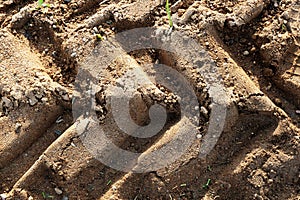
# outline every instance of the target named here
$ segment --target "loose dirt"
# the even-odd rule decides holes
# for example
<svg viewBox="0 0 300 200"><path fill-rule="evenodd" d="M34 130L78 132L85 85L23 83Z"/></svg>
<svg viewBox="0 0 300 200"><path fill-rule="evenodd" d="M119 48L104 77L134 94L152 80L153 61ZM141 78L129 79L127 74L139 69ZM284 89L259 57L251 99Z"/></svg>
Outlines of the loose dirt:
<svg viewBox="0 0 300 200"><path fill-rule="evenodd" d="M130 52L120 51L121 57L101 71L99 78L99 90L96 95L96 111L99 121L114 134L108 137L121 148L147 156L151 152L162 147L175 137L175 131L185 126L184 119L180 118L180 105L176 95L165 86L154 83L137 91L131 102L130 113L132 119L139 125L147 125L149 121L148 110L155 102L167 109L167 124L155 137L146 140L127 136L116 127L108 101L107 86L115 83L130 67L152 73L154 68L144 66L148 63L158 63L170 66L185 77L195 92L199 105L200 120L195 140L186 153L175 162L161 169L145 173L124 172L113 169L97 160L85 146L76 128L77 115L72 115L72 107L78 103L75 89L77 76L80 68L95 47L122 31L144 27L169 28L169 22L165 8L165 1L156 0L46 0L43 5L31 0L0 0L0 193L2 199L135 199L179 199L276 199L300 200L300 192L300 99L300 2L296 0L218 0L214 1L170 0L174 31L180 31L201 44L208 54L199 59L205 63L209 55L214 62L229 96L226 100L226 114L225 126L217 143L205 158L199 158L198 155L209 127L213 100L208 91L204 76L192 64L169 52L155 49L138 50ZM122 46L127 41L118 41L117 45ZM154 80L155 75L145 77Z"/></svg>

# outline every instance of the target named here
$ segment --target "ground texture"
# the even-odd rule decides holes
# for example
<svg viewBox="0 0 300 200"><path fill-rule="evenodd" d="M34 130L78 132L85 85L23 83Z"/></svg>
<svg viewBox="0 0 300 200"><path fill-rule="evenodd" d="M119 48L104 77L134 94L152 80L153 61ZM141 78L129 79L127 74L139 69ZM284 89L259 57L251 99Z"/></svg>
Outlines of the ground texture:
<svg viewBox="0 0 300 200"><path fill-rule="evenodd" d="M215 63L228 93L226 125L217 143L205 159L197 157L208 127L212 100L207 91L205 82L201 74L182 59L167 52L151 49L129 52L121 52L123 57L104 69L99 81L100 90L97 94L97 115L104 124L110 125L110 110L105 92L106 85L111 84L130 66L148 71L144 64L157 62L171 66L184 76L194 88L199 103L200 123L195 141L186 154L174 163L162 169L145 173L120 172L103 164L92 156L82 143L81 137L77 132L72 107L76 94L73 93L77 75L81 64L95 46L120 32L140 27L169 28L169 23L164 1L112 0L50 0L41 5L32 0L0 0L0 176L0 193L2 199L140 199L248 199L293 200L300 199L300 130L300 2L296 0L218 0L214 1L170 0L174 30L181 31L201 44ZM159 135L146 141L122 135L117 138L110 138L124 149L139 152L148 152L165 144L167 138L172 139L174 130L182 126L176 98L172 92L162 86L153 84L150 89L143 88L132 102L131 117L140 125L147 124L148 116L144 114L153 102L157 102L166 107L168 115L167 125Z"/></svg>

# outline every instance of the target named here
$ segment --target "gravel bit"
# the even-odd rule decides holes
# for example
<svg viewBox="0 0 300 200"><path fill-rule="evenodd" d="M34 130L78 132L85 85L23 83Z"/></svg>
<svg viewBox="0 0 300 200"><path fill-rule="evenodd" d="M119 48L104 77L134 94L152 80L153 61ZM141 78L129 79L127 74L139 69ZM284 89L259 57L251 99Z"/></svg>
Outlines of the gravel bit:
<svg viewBox="0 0 300 200"><path fill-rule="evenodd" d="M20 133L22 125L23 124L17 123L16 122L15 129L15 133Z"/></svg>
<svg viewBox="0 0 300 200"><path fill-rule="evenodd" d="M56 193L56 194L60 195L64 192L62 190L56 187L55 189L54 187L54 189Z"/></svg>
<svg viewBox="0 0 300 200"><path fill-rule="evenodd" d="M249 51L244 51L243 54L244 56L248 56L250 54Z"/></svg>

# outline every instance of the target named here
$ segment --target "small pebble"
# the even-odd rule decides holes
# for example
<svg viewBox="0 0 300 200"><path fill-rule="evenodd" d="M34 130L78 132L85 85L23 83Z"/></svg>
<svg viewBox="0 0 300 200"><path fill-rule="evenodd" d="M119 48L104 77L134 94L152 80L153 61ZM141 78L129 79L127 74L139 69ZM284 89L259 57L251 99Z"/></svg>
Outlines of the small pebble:
<svg viewBox="0 0 300 200"><path fill-rule="evenodd" d="M253 52L257 51L256 50L255 46L254 48L253 46L250 51Z"/></svg>
<svg viewBox="0 0 300 200"><path fill-rule="evenodd" d="M94 33L98 33L99 32L97 27L94 27L93 29Z"/></svg>
<svg viewBox="0 0 300 200"><path fill-rule="evenodd" d="M300 114L300 110L296 110L295 112L296 114Z"/></svg>
<svg viewBox="0 0 300 200"><path fill-rule="evenodd" d="M68 101L70 100L70 98L68 94L63 94L62 97L63 100Z"/></svg>
<svg viewBox="0 0 300 200"><path fill-rule="evenodd" d="M45 97L40 100L44 103L48 102L48 98L46 97Z"/></svg>
<svg viewBox="0 0 300 200"><path fill-rule="evenodd" d="M262 200L263 199L260 195L256 194L254 194L254 198L258 200Z"/></svg>
<svg viewBox="0 0 300 200"><path fill-rule="evenodd" d="M59 195L60 195L64 192L58 188L54 188L55 192Z"/></svg>
<svg viewBox="0 0 300 200"><path fill-rule="evenodd" d="M70 56L73 58L77 56L77 53L75 52L73 52Z"/></svg>
<svg viewBox="0 0 300 200"><path fill-rule="evenodd" d="M52 56L56 56L57 54L56 50L55 52L54 50L52 53Z"/></svg>
<svg viewBox="0 0 300 200"><path fill-rule="evenodd" d="M35 97L31 97L29 100L29 104L32 106L36 105L38 102L38 101Z"/></svg>
<svg viewBox="0 0 300 200"><path fill-rule="evenodd" d="M268 179L268 183L270 184L274 182L273 179Z"/></svg>
<svg viewBox="0 0 300 200"><path fill-rule="evenodd" d="M6 97L2 97L2 101L4 102L4 106L9 108L13 105L12 104L11 100Z"/></svg>
<svg viewBox="0 0 300 200"><path fill-rule="evenodd" d="M1 200L6 200L7 196L6 194L0 194Z"/></svg>
<svg viewBox="0 0 300 200"><path fill-rule="evenodd" d="M245 56L249 55L250 54L249 51L244 51L243 54Z"/></svg>
<svg viewBox="0 0 300 200"><path fill-rule="evenodd" d="M203 113L206 117L208 114L208 113L207 109L203 106L202 105L200 109L201 113Z"/></svg>
<svg viewBox="0 0 300 200"><path fill-rule="evenodd" d="M198 134L196 135L197 139L202 139L203 136L200 134Z"/></svg>
<svg viewBox="0 0 300 200"><path fill-rule="evenodd" d="M68 198L69 197L65 196L61 199L64 200L68 200Z"/></svg>
<svg viewBox="0 0 300 200"><path fill-rule="evenodd" d="M15 129L15 133L20 133L22 125L23 124L17 123L16 122Z"/></svg>
<svg viewBox="0 0 300 200"><path fill-rule="evenodd" d="M18 90L17 90L15 87L11 93L10 92L11 96L13 96L14 99L18 100L22 99L23 95L22 91Z"/></svg>

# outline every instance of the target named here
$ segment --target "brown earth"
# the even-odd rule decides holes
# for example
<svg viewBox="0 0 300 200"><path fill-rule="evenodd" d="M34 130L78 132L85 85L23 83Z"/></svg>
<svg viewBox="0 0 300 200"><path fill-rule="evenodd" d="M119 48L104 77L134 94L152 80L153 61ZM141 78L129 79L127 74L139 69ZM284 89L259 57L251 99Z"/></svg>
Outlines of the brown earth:
<svg viewBox="0 0 300 200"><path fill-rule="evenodd" d="M76 116L72 115L72 102L74 107L76 77L85 59L97 45L102 44L117 33L140 27L168 28L169 23L163 0L140 1L136 0L48 0L40 7L36 1L16 0L0 0L0 176L0 194L2 199L155 199L264 199L293 200L300 199L300 130L300 0L218 0L214 1L170 0L174 26L172 31L180 31L199 42L208 53L205 58L198 58L206 63L208 55L213 59L222 78L224 86L230 97L226 102L227 108L226 123L218 142L205 158L200 159L198 155L205 138L212 112L212 98L206 89L205 78L192 65L176 55L155 49L139 50L128 53L120 51L121 58L117 59L101 72L99 78L99 85L102 89L96 95L98 109L97 116L114 135L109 138L124 149L136 152L143 152L143 156L163 146L175 137L176 130L184 127L184 120L180 118L180 106L174 94L165 87L155 84L140 90L131 102L131 116L137 124L142 125L149 123L148 109L155 101L167 109L167 124L158 135L148 140L136 139L120 132L112 119L110 106L107 102L106 88L110 84L115 84L116 80L130 68L140 69L151 72L152 68L147 68L143 64L157 62L171 66L184 76L196 92L201 114L197 137L186 153L175 162L161 169L145 173L124 172L113 169L94 158L84 145L76 127ZM120 41L115 46L124 44Z"/></svg>

